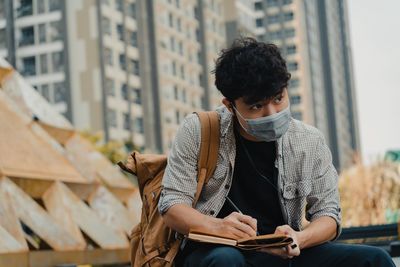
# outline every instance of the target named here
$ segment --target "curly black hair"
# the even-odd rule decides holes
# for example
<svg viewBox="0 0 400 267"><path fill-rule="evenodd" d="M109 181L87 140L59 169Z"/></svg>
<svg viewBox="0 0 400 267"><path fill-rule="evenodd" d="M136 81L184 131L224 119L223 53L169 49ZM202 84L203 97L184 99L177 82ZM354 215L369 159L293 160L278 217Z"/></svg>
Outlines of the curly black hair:
<svg viewBox="0 0 400 267"><path fill-rule="evenodd" d="M235 40L230 48L222 50L216 62L216 67L213 73L215 73L215 84L217 88L228 100L232 101L242 97L245 103L250 104L275 96L284 90L288 85L291 75L287 70L286 63L276 45L267 43L260 42L252 38L244 38L242 37Z"/></svg>

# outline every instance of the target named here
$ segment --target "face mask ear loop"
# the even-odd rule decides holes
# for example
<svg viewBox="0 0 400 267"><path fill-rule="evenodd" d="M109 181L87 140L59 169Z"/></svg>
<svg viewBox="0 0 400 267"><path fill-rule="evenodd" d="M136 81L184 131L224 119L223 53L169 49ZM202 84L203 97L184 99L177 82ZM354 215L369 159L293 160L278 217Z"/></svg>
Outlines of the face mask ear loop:
<svg viewBox="0 0 400 267"><path fill-rule="evenodd" d="M233 103L231 103L232 107L235 112L234 111L235 116L237 113L242 119L246 121L246 120L240 113L236 108ZM241 123L239 119L237 119L238 122L242 128L243 129L248 133L248 131Z"/></svg>

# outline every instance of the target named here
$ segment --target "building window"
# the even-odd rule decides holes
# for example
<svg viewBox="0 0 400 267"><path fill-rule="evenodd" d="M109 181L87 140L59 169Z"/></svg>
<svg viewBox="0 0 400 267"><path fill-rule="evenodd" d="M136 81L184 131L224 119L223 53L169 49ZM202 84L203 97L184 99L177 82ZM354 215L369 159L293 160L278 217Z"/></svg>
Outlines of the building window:
<svg viewBox="0 0 400 267"><path fill-rule="evenodd" d="M171 36L170 39L170 49L171 51L175 51L175 40L174 36Z"/></svg>
<svg viewBox="0 0 400 267"><path fill-rule="evenodd" d="M5 17L4 6L4 1L0 1L0 17Z"/></svg>
<svg viewBox="0 0 400 267"><path fill-rule="evenodd" d="M132 90L133 96L133 102L140 105L142 104L142 102L141 89L137 88L133 88Z"/></svg>
<svg viewBox="0 0 400 267"><path fill-rule="evenodd" d="M300 83L299 79L297 78L292 78L289 82L289 87L291 88L295 88L299 87Z"/></svg>
<svg viewBox="0 0 400 267"><path fill-rule="evenodd" d="M64 63L63 53L61 50L60 52L56 52L52 53L52 60L53 72L63 72L65 68Z"/></svg>
<svg viewBox="0 0 400 267"><path fill-rule="evenodd" d="M269 32L269 37L272 41L273 40L281 39L282 35L282 33L279 29L278 31Z"/></svg>
<svg viewBox="0 0 400 267"><path fill-rule="evenodd" d="M263 18L257 18L256 21L256 27L263 27Z"/></svg>
<svg viewBox="0 0 400 267"><path fill-rule="evenodd" d="M175 112L175 118L176 124L179 124L180 122L180 113L177 109Z"/></svg>
<svg viewBox="0 0 400 267"><path fill-rule="evenodd" d="M136 60L131 59L130 61L131 63L131 70L132 74L139 76L140 74L140 69L139 62L140 61Z"/></svg>
<svg viewBox="0 0 400 267"><path fill-rule="evenodd" d="M177 30L180 32L182 32L182 25L181 20L179 17L177 20Z"/></svg>
<svg viewBox="0 0 400 267"><path fill-rule="evenodd" d="M122 24L117 24L117 33L119 40L124 41L124 28Z"/></svg>
<svg viewBox="0 0 400 267"><path fill-rule="evenodd" d="M46 11L45 4L45 0L37 0L37 13L40 14L45 13Z"/></svg>
<svg viewBox="0 0 400 267"><path fill-rule="evenodd" d="M279 0L267 0L267 5L270 7L279 6Z"/></svg>
<svg viewBox="0 0 400 267"><path fill-rule="evenodd" d="M292 3L294 1L292 0L283 0L283 5L287 5Z"/></svg>
<svg viewBox="0 0 400 267"><path fill-rule="evenodd" d="M290 104L295 105L300 104L301 102L301 96L299 95L293 95L295 96L290 96Z"/></svg>
<svg viewBox="0 0 400 267"><path fill-rule="evenodd" d="M121 87L121 96L124 100L128 101L129 100L128 95L128 89L127 84L123 83Z"/></svg>
<svg viewBox="0 0 400 267"><path fill-rule="evenodd" d="M124 54L120 54L119 57L119 64L121 69L125 71L126 71L126 58Z"/></svg>
<svg viewBox="0 0 400 267"><path fill-rule="evenodd" d="M50 93L49 86L48 84L43 84L41 87L41 94L46 100L50 102L51 101L50 97Z"/></svg>
<svg viewBox="0 0 400 267"><path fill-rule="evenodd" d="M6 33L5 29L0 29L0 49L2 49L6 48Z"/></svg>
<svg viewBox="0 0 400 267"><path fill-rule="evenodd" d="M255 10L258 11L263 9L262 4L262 2L255 2L254 5Z"/></svg>
<svg viewBox="0 0 400 267"><path fill-rule="evenodd" d="M49 24L49 31L50 41L55 41L62 40L63 34L63 29L61 21L54 21Z"/></svg>
<svg viewBox="0 0 400 267"><path fill-rule="evenodd" d="M106 64L112 66L114 64L113 59L113 53L111 49L109 48L105 48L104 51L104 59Z"/></svg>
<svg viewBox="0 0 400 267"><path fill-rule="evenodd" d="M107 78L106 77L105 84L106 94L109 96L115 96L115 84L114 80Z"/></svg>
<svg viewBox="0 0 400 267"><path fill-rule="evenodd" d="M291 54L295 54L297 49L296 50L296 45L291 45L287 46L286 50L286 54L291 55Z"/></svg>
<svg viewBox="0 0 400 267"><path fill-rule="evenodd" d="M287 67L288 71L291 72L289 71L294 71L298 70L298 63L296 62L288 62Z"/></svg>
<svg viewBox="0 0 400 267"><path fill-rule="evenodd" d="M130 130L131 128L130 118L129 114L125 113L123 113L123 128L126 130Z"/></svg>
<svg viewBox="0 0 400 267"><path fill-rule="evenodd" d="M54 83L54 102L57 103L63 102L67 102L67 91L64 82Z"/></svg>
<svg viewBox="0 0 400 267"><path fill-rule="evenodd" d="M174 89L174 99L177 100L179 99L178 88L175 84Z"/></svg>
<svg viewBox="0 0 400 267"><path fill-rule="evenodd" d="M182 90L182 100L185 104L187 102L186 91L184 90Z"/></svg>
<svg viewBox="0 0 400 267"><path fill-rule="evenodd" d="M270 15L267 17L268 23L268 24L272 24L277 23L280 21L280 14L275 14L277 15Z"/></svg>
<svg viewBox="0 0 400 267"><path fill-rule="evenodd" d="M181 77L184 81L185 77L185 70L183 65L181 65L180 70Z"/></svg>
<svg viewBox="0 0 400 267"><path fill-rule="evenodd" d="M135 119L135 128L136 132L143 134L144 133L143 118L139 117Z"/></svg>
<svg viewBox="0 0 400 267"><path fill-rule="evenodd" d="M132 18L136 19L136 7L135 3L129 3L128 12L129 16Z"/></svg>
<svg viewBox="0 0 400 267"><path fill-rule="evenodd" d="M177 67L175 61L172 61L172 73L175 77L177 74Z"/></svg>
<svg viewBox="0 0 400 267"><path fill-rule="evenodd" d="M289 13L284 13L284 19L285 23L286 21L290 21L293 20L294 16L294 13L292 12L287 12Z"/></svg>
<svg viewBox="0 0 400 267"><path fill-rule="evenodd" d="M295 29L291 28L289 29L285 29L284 33L286 38L290 38L295 36Z"/></svg>
<svg viewBox="0 0 400 267"><path fill-rule="evenodd" d="M38 35L39 43L46 43L47 39L46 41L46 24L39 24L38 27Z"/></svg>
<svg viewBox="0 0 400 267"><path fill-rule="evenodd" d="M61 0L49 0L49 10L52 11L56 11L61 9Z"/></svg>
<svg viewBox="0 0 400 267"><path fill-rule="evenodd" d="M130 35L130 43L133 47L137 47L138 46L137 41L137 32L133 31L135 32L131 32Z"/></svg>
<svg viewBox="0 0 400 267"><path fill-rule="evenodd" d="M102 20L102 29L103 33L110 35L111 35L111 23L109 19L105 17L103 17Z"/></svg>
<svg viewBox="0 0 400 267"><path fill-rule="evenodd" d="M48 59L47 54L44 54L40 55L40 72L41 74L45 74L48 73Z"/></svg>
<svg viewBox="0 0 400 267"><path fill-rule="evenodd" d="M172 29L174 24L173 21L173 16L170 12L169 14L169 25Z"/></svg>
<svg viewBox="0 0 400 267"><path fill-rule="evenodd" d="M112 127L117 128L118 124L117 126L117 114L115 110L109 109L108 108L107 115L107 121L109 126Z"/></svg>
<svg viewBox="0 0 400 267"><path fill-rule="evenodd" d="M181 42L179 42L179 54L183 56L184 54L183 47L183 43Z"/></svg>
<svg viewBox="0 0 400 267"><path fill-rule="evenodd" d="M20 46L24 46L33 45L34 43L34 27L32 26L28 27L21 28L21 35L19 44Z"/></svg>
<svg viewBox="0 0 400 267"><path fill-rule="evenodd" d="M124 8L124 1L122 0L118 0L114 3L116 4L116 9L121 12L123 12Z"/></svg>
<svg viewBox="0 0 400 267"><path fill-rule="evenodd" d="M292 112L292 116L293 118L298 120L302 120L302 116L303 117L301 112Z"/></svg>
<svg viewBox="0 0 400 267"><path fill-rule="evenodd" d="M18 17L28 16L33 15L33 7L32 0L20 0L20 5L17 10L17 13Z"/></svg>
<svg viewBox="0 0 400 267"><path fill-rule="evenodd" d="M23 69L22 73L23 73L24 76L32 76L36 75L36 60L34 56L29 56L31 57L26 57L22 59Z"/></svg>

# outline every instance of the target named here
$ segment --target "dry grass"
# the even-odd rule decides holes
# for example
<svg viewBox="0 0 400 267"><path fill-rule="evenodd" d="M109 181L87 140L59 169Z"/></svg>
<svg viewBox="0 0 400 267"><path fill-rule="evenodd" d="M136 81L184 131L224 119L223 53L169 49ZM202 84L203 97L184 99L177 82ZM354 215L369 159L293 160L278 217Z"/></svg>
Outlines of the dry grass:
<svg viewBox="0 0 400 267"><path fill-rule="evenodd" d="M369 166L365 166L359 163L346 170L341 173L339 181L339 187L341 199L343 222L343 227L373 225L391 223L400 220L400 163L396 163L387 161L382 161Z"/></svg>

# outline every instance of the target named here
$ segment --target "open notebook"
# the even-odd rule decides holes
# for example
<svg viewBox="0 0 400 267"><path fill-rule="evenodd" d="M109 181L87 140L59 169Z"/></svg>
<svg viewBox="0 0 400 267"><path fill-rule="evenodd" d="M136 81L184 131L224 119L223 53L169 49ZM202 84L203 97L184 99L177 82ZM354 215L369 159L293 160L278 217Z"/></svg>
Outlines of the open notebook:
<svg viewBox="0 0 400 267"><path fill-rule="evenodd" d="M232 239L232 238L216 234L212 234L200 231L193 230L188 233L188 239L195 241L209 243L228 245L237 247L241 249L248 250L255 250L261 248L284 247L292 243L293 242L292 238L285 235L279 234L273 234L261 235L248 238L240 239Z"/></svg>

